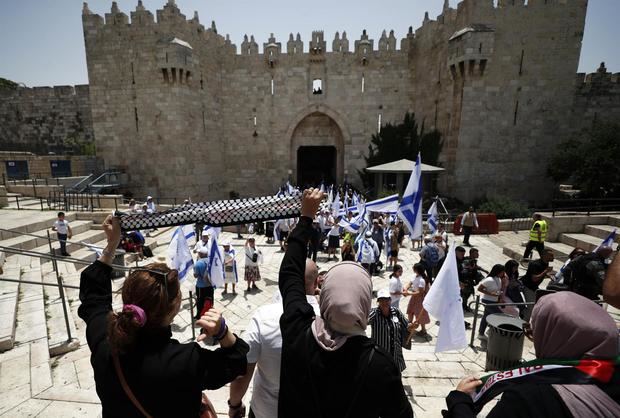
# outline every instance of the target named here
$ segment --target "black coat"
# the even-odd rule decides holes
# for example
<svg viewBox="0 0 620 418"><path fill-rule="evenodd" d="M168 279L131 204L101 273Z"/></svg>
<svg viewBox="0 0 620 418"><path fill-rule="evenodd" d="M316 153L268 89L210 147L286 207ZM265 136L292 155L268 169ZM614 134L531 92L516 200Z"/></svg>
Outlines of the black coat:
<svg viewBox="0 0 620 418"><path fill-rule="evenodd" d="M141 330L136 348L131 354L120 356L121 367L129 386L144 409L153 417L198 417L201 403L201 392L205 389L217 389L245 373L247 365L246 357L249 347L240 337L231 348L219 348L213 351L201 348L197 343L182 344L171 338L170 327ZM112 310L111 267L97 261L82 272L80 283L80 299L82 303L78 311L79 316L87 323L86 335L91 354L91 363L93 367L97 393L101 401L103 417L143 417L125 394L115 371L107 338L107 315Z"/></svg>
<svg viewBox="0 0 620 418"><path fill-rule="evenodd" d="M376 349L368 367L369 355L374 346L371 340L364 336L351 337L340 349L331 352L325 351L318 346L310 329L314 316L314 311L307 301L304 288L304 276L306 256L306 246L311 234L311 219L303 216L288 238L288 247L280 268L279 287L282 294L284 309L280 322L283 342L278 416L282 418L311 418L346 417L346 411L350 409L349 417L387 418L396 417L412 417L413 413L404 391L400 374L391 356L381 349Z"/></svg>

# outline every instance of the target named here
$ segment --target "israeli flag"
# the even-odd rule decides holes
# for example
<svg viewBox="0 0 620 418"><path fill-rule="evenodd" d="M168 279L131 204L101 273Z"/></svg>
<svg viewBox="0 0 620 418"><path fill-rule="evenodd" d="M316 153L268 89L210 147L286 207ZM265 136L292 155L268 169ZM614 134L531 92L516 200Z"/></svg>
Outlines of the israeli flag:
<svg viewBox="0 0 620 418"><path fill-rule="evenodd" d="M182 226L183 232L188 245L188 246L192 246L195 245L196 241L196 236L194 227L190 224L191 225L186 225Z"/></svg>
<svg viewBox="0 0 620 418"><path fill-rule="evenodd" d="M347 231L356 234L360 234L369 223L367 219L367 213L363 202L362 201L358 207L359 214L351 219L350 221L343 217L339 223L339 226L343 227Z"/></svg>
<svg viewBox="0 0 620 418"><path fill-rule="evenodd" d="M192 269L194 262L182 227L178 227L173 234L172 238L168 247L168 255L170 267L178 271L178 276L180 281L184 280L187 274L192 271Z"/></svg>
<svg viewBox="0 0 620 418"><path fill-rule="evenodd" d="M399 218L405 223L409 231L410 238L414 240L422 238L422 194L421 161L420 154L418 154L414 168L412 172L397 213Z"/></svg>
<svg viewBox="0 0 620 418"><path fill-rule="evenodd" d="M209 241L209 257L207 266L209 278L214 287L222 286L224 283L225 270L224 272L224 257L222 251L219 246L217 240L219 234L219 230L217 233L213 233Z"/></svg>
<svg viewBox="0 0 620 418"><path fill-rule="evenodd" d="M602 242L594 251L595 252L599 249L603 247L612 247L614 243L616 236L617 228L614 228L613 230Z"/></svg>
<svg viewBox="0 0 620 418"><path fill-rule="evenodd" d="M437 203L435 200L431 206L428 211L427 213L429 216L427 220L427 223L430 230L433 234L436 232L437 228L437 220L438 214L437 207Z"/></svg>
<svg viewBox="0 0 620 418"><path fill-rule="evenodd" d="M372 201L366 203L366 209L372 212L395 213L398 209L399 203L398 205L399 194L395 194L390 196Z"/></svg>

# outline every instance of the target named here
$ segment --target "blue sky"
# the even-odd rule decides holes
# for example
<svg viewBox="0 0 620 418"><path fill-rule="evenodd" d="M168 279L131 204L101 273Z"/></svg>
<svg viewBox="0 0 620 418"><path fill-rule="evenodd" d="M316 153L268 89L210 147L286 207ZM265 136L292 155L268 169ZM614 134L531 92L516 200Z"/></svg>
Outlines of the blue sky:
<svg viewBox="0 0 620 418"><path fill-rule="evenodd" d="M350 42L358 38L363 29L367 29L370 37L378 40L383 29L394 29L398 40L404 36L409 26L416 28L421 24L426 10L433 19L441 12L443 0L312 0L308 1L290 0L177 0L177 5L186 16L191 17L194 10L198 10L202 24L207 26L215 19L219 34L229 34L238 47L245 33L254 35L261 48L272 31L279 41L287 42L289 32L299 32L306 46L312 30L321 29L325 31L329 49L335 32L346 30ZM3 2L0 22L0 76L32 86L84 84L88 82L84 50L81 20L82 0L9 0ZM606 62L608 71L620 72L620 45L617 27L620 16L620 0L590 0L579 72L594 72L602 60ZM88 5L92 11L102 15L110 10L111 0L91 0ZM119 7L127 14L136 7L137 0L119 0ZM167 0L144 0L145 7L153 12L164 4ZM459 0L450 0L451 7L455 7Z"/></svg>

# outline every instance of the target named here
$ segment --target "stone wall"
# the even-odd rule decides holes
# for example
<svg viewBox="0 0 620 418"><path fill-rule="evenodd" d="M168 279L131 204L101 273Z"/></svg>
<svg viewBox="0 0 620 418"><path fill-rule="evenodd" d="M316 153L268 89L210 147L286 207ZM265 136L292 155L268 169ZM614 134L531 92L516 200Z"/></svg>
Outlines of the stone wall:
<svg viewBox="0 0 620 418"><path fill-rule="evenodd" d="M88 174L101 172L103 167L103 162L98 158L89 156L69 155L36 155L31 153L17 152L0 152L0 179L6 180L10 179L7 172L7 162L12 161L25 161L27 165L28 169L29 178L35 178L39 179L52 178L52 174L51 161L62 160L70 161L72 176L83 176Z"/></svg>
<svg viewBox="0 0 620 418"><path fill-rule="evenodd" d="M68 153L77 154L94 153L94 137L92 128L91 111L88 85L79 85L75 86L63 86L8 89L0 89L0 151L28 151L40 154L55 153Z"/></svg>
<svg viewBox="0 0 620 418"><path fill-rule="evenodd" d="M299 34L281 42L272 37L264 43L261 54L254 36L246 36L239 49L218 33L214 23L206 29L196 15L188 20L172 0L154 15L139 2L131 17L119 10L115 2L104 18L84 7L83 20L94 130L99 154L108 165L125 169L136 192L168 197L223 198L233 189L244 195L273 193L286 177L297 178L297 148L310 145L333 146L337 149L336 176L339 182L350 172L349 180L357 181L356 170L362 167L369 142L379 123L400 122L407 111L413 111L426 129L436 128L445 136L441 161L447 170L438 183L442 192L466 201L487 195L504 194L537 203L547 200L552 185L545 179L546 161L554 146L574 128L568 117L576 100L592 110L595 103L575 94L575 75L579 58L587 5L587 0L509 0L463 0L455 10L446 5L435 21L426 16L421 27L398 41L393 32L384 32L376 42L365 31L354 41L339 32L330 40L317 30L305 46ZM320 79L321 94L312 94Z"/></svg>
<svg viewBox="0 0 620 418"><path fill-rule="evenodd" d="M574 130L577 132L583 129L590 129L596 122L610 122L619 123L620 119L620 73L608 73L603 62L597 72L590 74L578 73L576 81L576 96L574 105L572 109L571 120L574 125Z"/></svg>

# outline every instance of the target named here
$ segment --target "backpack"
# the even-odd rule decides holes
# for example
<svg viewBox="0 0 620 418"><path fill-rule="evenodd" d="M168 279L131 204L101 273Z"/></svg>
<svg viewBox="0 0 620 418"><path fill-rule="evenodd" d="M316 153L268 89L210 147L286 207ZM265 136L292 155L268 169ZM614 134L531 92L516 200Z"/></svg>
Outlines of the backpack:
<svg viewBox="0 0 620 418"><path fill-rule="evenodd" d="M362 256L362 260L366 260L370 259L374 261L375 257L374 250L372 245L368 240L364 240L363 244L361 244Z"/></svg>
<svg viewBox="0 0 620 418"><path fill-rule="evenodd" d="M439 261L439 253L437 248L433 245L428 245L428 249L427 253L428 257L428 263L429 261L431 267L436 267Z"/></svg>
<svg viewBox="0 0 620 418"><path fill-rule="evenodd" d="M564 284L569 290L588 298L593 299L598 299L598 295L602 293L601 285L598 283L597 279L587 267L590 262L601 262L600 257L595 253L589 253L577 257L570 262L563 270Z"/></svg>

